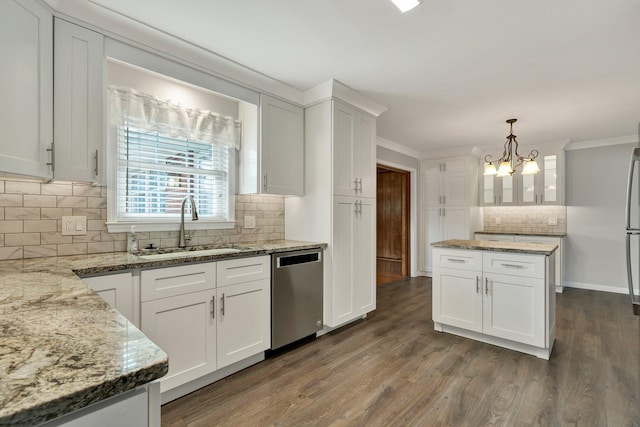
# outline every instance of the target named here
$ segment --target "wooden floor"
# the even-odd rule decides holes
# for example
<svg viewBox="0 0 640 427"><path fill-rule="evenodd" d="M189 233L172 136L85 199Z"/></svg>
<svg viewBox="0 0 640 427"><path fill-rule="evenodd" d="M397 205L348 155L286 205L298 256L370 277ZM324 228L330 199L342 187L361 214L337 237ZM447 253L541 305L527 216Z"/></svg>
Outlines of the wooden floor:
<svg viewBox="0 0 640 427"><path fill-rule="evenodd" d="M430 278L405 279L378 287L378 309L365 320L323 336L311 343L254 366L162 407L162 426L259 426L263 425L302 426L402 426L406 425L425 426L640 426L640 367L639 324L624 295L569 289L558 297L558 326L556 343L550 361L434 331L431 319L431 291Z"/></svg>
<svg viewBox="0 0 640 427"><path fill-rule="evenodd" d="M396 274L388 272L377 270L376 273L376 285L378 286L398 280L404 277L400 274Z"/></svg>

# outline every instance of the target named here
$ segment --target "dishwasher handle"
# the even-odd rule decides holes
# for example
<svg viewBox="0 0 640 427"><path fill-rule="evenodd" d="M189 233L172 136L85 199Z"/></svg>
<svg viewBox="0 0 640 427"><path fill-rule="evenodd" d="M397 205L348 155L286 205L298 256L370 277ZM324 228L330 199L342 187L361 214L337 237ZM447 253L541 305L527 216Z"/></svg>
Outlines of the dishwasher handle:
<svg viewBox="0 0 640 427"><path fill-rule="evenodd" d="M302 264L317 263L322 261L322 255L321 251L314 251L314 252L299 254L277 255L276 262L276 268L283 268L290 267Z"/></svg>

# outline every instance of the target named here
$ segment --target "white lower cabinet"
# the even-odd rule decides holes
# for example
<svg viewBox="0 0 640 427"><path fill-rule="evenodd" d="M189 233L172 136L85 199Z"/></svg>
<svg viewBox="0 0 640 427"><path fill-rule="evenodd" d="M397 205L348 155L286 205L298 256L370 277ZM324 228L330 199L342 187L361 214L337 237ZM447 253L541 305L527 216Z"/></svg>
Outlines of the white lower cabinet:
<svg viewBox="0 0 640 427"><path fill-rule="evenodd" d="M169 371L161 380L161 393L212 372L216 370L216 322L214 314L215 289L203 291L143 302L141 312L142 330L144 334L166 352L169 357Z"/></svg>
<svg viewBox="0 0 640 427"><path fill-rule="evenodd" d="M553 279L549 280L549 272L553 265L553 256L453 249L433 248L434 260L432 300L432 312L435 329L471 338L535 355L545 359L549 358L555 335L555 296Z"/></svg>
<svg viewBox="0 0 640 427"><path fill-rule="evenodd" d="M141 271L141 292L142 296L141 329L153 341L169 355L169 373L160 380L162 393L175 389L195 380L201 381L203 377L270 349L270 256L260 256L147 270ZM174 390L170 393L175 398L181 395Z"/></svg>
<svg viewBox="0 0 640 427"><path fill-rule="evenodd" d="M139 292L135 291L133 280L132 272L127 272L100 276L83 278L83 281L104 299L109 305L117 310L137 327L140 327L139 315L140 307L140 303Z"/></svg>
<svg viewBox="0 0 640 427"><path fill-rule="evenodd" d="M547 236L525 235L504 234L482 233L475 233L475 240L498 241L508 241L524 243L555 244L558 248L555 253L555 261L556 265L555 274L555 284L557 293L563 293L563 266L564 244L564 238L559 236Z"/></svg>
<svg viewBox="0 0 640 427"><path fill-rule="evenodd" d="M218 369L230 365L243 359L270 348L270 279L264 279L218 288L219 309L217 319L217 351Z"/></svg>
<svg viewBox="0 0 640 427"><path fill-rule="evenodd" d="M362 316L376 308L375 280L375 199L335 196L334 200L333 217L333 253L332 278L329 289L325 288L325 323L333 328Z"/></svg>

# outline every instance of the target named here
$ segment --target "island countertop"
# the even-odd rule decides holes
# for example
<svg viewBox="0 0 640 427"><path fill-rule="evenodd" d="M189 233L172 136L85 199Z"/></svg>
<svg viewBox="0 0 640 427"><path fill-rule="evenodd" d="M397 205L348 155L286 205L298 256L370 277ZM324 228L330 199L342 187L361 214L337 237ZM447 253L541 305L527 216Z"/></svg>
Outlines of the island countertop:
<svg viewBox="0 0 640 427"><path fill-rule="evenodd" d="M556 250L558 246L554 244L524 243L520 242L498 241L470 240L447 240L431 243L432 247L459 249L475 250L494 251L535 254L550 255Z"/></svg>
<svg viewBox="0 0 640 427"><path fill-rule="evenodd" d="M146 260L140 256L123 253L112 253L31 259L0 262L0 425L32 425L41 423L142 385L161 377L168 371L167 355L123 316L109 305L77 276L238 257L268 254L300 249L326 247L326 244L282 240L240 244L243 250L232 254L182 257L157 260Z"/></svg>

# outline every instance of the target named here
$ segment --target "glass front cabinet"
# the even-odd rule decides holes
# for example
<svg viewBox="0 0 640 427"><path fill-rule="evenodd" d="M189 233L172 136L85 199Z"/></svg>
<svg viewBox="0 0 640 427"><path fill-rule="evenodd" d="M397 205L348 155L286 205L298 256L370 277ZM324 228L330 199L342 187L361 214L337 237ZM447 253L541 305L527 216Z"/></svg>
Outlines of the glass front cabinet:
<svg viewBox="0 0 640 427"><path fill-rule="evenodd" d="M484 162L480 171L480 204L484 206L535 205L564 205L563 180L564 151L560 150L549 154L540 154L537 160L541 172L531 175L521 175L522 166L517 168L516 172L511 176L501 177L483 175Z"/></svg>

